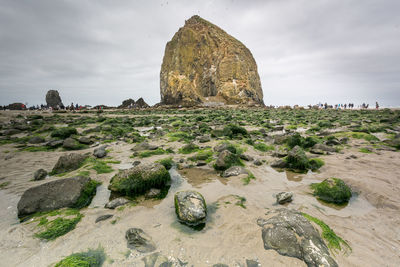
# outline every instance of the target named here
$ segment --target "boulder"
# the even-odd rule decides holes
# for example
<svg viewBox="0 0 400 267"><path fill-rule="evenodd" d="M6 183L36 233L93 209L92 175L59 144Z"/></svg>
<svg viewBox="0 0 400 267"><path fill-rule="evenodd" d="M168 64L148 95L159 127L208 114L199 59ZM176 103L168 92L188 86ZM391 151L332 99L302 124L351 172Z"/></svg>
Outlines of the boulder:
<svg viewBox="0 0 400 267"><path fill-rule="evenodd" d="M253 104L263 105L263 94L255 60L249 50L240 42L215 25L203 19L196 15L187 20L184 25L173 37L171 41L167 43L160 74L161 104L191 106L201 104L207 105L217 103L254 105Z"/></svg>
<svg viewBox="0 0 400 267"><path fill-rule="evenodd" d="M33 144L38 144L46 142L44 141L46 140L42 137L39 136L35 136L31 138L28 141L28 143Z"/></svg>
<svg viewBox="0 0 400 267"><path fill-rule="evenodd" d="M63 146L62 144L63 148L64 148L68 150L76 150L80 148L80 146L79 142L74 139L70 137L68 138L63 141Z"/></svg>
<svg viewBox="0 0 400 267"><path fill-rule="evenodd" d="M126 199L122 197L118 197L120 198L116 198L112 200L105 204L105 208L111 209L115 209L117 207L122 206L130 202Z"/></svg>
<svg viewBox="0 0 400 267"><path fill-rule="evenodd" d="M34 213L54 210L67 207L73 207L82 201L81 197L89 197L91 201L93 191L88 195L84 192L91 181L90 177L78 176L77 177L61 179L53 181L30 188L24 192L17 206L18 210L18 216L21 217L29 215ZM88 204L85 200L86 204Z"/></svg>
<svg viewBox="0 0 400 267"><path fill-rule="evenodd" d="M287 164L285 160L280 159L278 160L277 160L272 163L271 164L270 166L274 168L283 168L287 167Z"/></svg>
<svg viewBox="0 0 400 267"><path fill-rule="evenodd" d="M47 106L48 106L54 109L61 108L65 107L64 106L62 102L59 94L57 90L49 90L46 95L46 100Z"/></svg>
<svg viewBox="0 0 400 267"><path fill-rule="evenodd" d="M87 154L69 153L71 154L64 155L59 158L51 173L52 174L57 174L72 171L77 169L80 168L83 163L88 156Z"/></svg>
<svg viewBox="0 0 400 267"><path fill-rule="evenodd" d="M79 143L89 145L93 143L93 142L90 138L83 136L78 139Z"/></svg>
<svg viewBox="0 0 400 267"><path fill-rule="evenodd" d="M107 145L103 145L105 146L102 146L98 148L94 149L93 155L98 158L102 158L106 156L107 154L107 153L106 149Z"/></svg>
<svg viewBox="0 0 400 267"><path fill-rule="evenodd" d="M142 229L138 228L131 228L126 231L125 237L127 241L127 244L128 248L136 250L139 252L144 253L148 253L153 251L157 248L151 237L145 233Z"/></svg>
<svg viewBox="0 0 400 267"><path fill-rule="evenodd" d="M194 191L182 191L176 193L174 197L175 206L175 210L179 221L188 225L192 226L196 226L205 223L207 212L206 204L204 199L202 195L198 192Z"/></svg>
<svg viewBox="0 0 400 267"><path fill-rule="evenodd" d="M339 266L330 255L329 250L317 231L309 221L300 213L296 211L285 209L277 209L266 214L274 216L266 220L261 218L257 220L258 225L262 228L262 237L265 250L274 249L281 255L299 258L299 259L304 261L308 266Z"/></svg>
<svg viewBox="0 0 400 267"><path fill-rule="evenodd" d="M62 140L50 140L50 141L46 143L46 146L53 148L56 148L62 146L64 141Z"/></svg>
<svg viewBox="0 0 400 267"><path fill-rule="evenodd" d="M37 169L39 170L35 171L34 176L34 180L36 181L45 179L45 178L47 175L48 174L46 170L42 169Z"/></svg>
<svg viewBox="0 0 400 267"><path fill-rule="evenodd" d="M237 176L241 174L248 174L247 170L245 168L238 166L232 166L223 172L221 176L226 178L232 176Z"/></svg>
<svg viewBox="0 0 400 267"><path fill-rule="evenodd" d="M278 204L283 204L289 202L293 201L292 200L293 194L292 192L281 192L276 195L276 199Z"/></svg>
<svg viewBox="0 0 400 267"><path fill-rule="evenodd" d="M138 151L151 150L155 150L159 147L155 145L152 145L146 142L141 142L143 143L140 143L134 146L131 150L134 151Z"/></svg>
<svg viewBox="0 0 400 267"><path fill-rule="evenodd" d="M312 148L311 151L317 151L332 152L336 152L336 148L323 144L320 144L319 143L315 144ZM319 153L315 153L313 154L317 154Z"/></svg>
<svg viewBox="0 0 400 267"><path fill-rule="evenodd" d="M235 154L234 154L227 150L223 150L219 155L214 165L214 168L217 170L221 170L223 171L231 167L232 166L238 166L243 165L240 160L239 156Z"/></svg>
<svg viewBox="0 0 400 267"><path fill-rule="evenodd" d="M108 188L112 191L125 195L132 196L140 195L146 193L149 189L154 188L162 189L169 183L171 178L169 173L163 165L159 163L152 163L148 164L141 164L126 170L121 170L111 179L110 184Z"/></svg>

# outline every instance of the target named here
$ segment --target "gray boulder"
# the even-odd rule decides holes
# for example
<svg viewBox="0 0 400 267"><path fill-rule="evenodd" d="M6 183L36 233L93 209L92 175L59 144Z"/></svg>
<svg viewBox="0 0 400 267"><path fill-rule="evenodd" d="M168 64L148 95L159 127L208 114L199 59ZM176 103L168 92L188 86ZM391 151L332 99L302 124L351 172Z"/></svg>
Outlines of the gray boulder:
<svg viewBox="0 0 400 267"><path fill-rule="evenodd" d="M77 204L79 199L85 188L91 180L89 177L77 176L77 177L61 179L53 181L37 186L30 188L24 192L17 206L18 210L18 216L21 217L38 212L49 211L66 207L72 207Z"/></svg>
<svg viewBox="0 0 400 267"><path fill-rule="evenodd" d="M125 237L127 240L127 244L128 248L137 250L139 252L144 253L148 253L153 251L157 248L151 237L145 233L142 229L138 228L131 228L126 231Z"/></svg>
<svg viewBox="0 0 400 267"><path fill-rule="evenodd" d="M289 202L293 201L292 200L293 194L292 192L281 192L276 195L276 199L278 204L283 204Z"/></svg>
<svg viewBox="0 0 400 267"><path fill-rule="evenodd" d="M205 143L210 141L211 139L210 135L206 135L202 136L199 136L196 138L199 143Z"/></svg>
<svg viewBox="0 0 400 267"><path fill-rule="evenodd" d="M242 167L238 166L232 166L223 172L221 176L226 178L227 177L233 176L237 176L241 174L246 174L248 173L246 169Z"/></svg>
<svg viewBox="0 0 400 267"><path fill-rule="evenodd" d="M150 144L146 142L142 142L142 143L136 145L130 150L135 151L151 150L155 150L159 147L155 145L150 145Z"/></svg>
<svg viewBox="0 0 400 267"><path fill-rule="evenodd" d="M319 144L319 143L313 146L311 150L316 151L320 150L318 151L331 152L336 152L336 148L323 144Z"/></svg>
<svg viewBox="0 0 400 267"><path fill-rule="evenodd" d="M62 147L68 150L75 150L79 149L80 145L79 142L74 139L70 137L69 137L65 139L62 146L64 146Z"/></svg>
<svg viewBox="0 0 400 267"><path fill-rule="evenodd" d="M102 146L98 148L94 149L93 155L98 158L102 158L106 156L107 154L106 148L107 146L105 145L103 146Z"/></svg>
<svg viewBox="0 0 400 267"><path fill-rule="evenodd" d="M48 174L46 170L42 169L37 169L39 170L35 171L34 176L34 180L36 181L45 179L45 178L47 175Z"/></svg>
<svg viewBox="0 0 400 267"><path fill-rule="evenodd" d="M64 141L62 140L50 140L50 141L46 143L46 146L53 148L54 148L62 146Z"/></svg>
<svg viewBox="0 0 400 267"><path fill-rule="evenodd" d="M266 214L274 216L266 220L262 219L257 220L258 225L262 228L262 237L265 250L274 249L281 255L299 258L305 262L308 266L339 266L330 255L329 250L320 236L318 231L313 226L302 214L294 210L282 209L277 209Z"/></svg>
<svg viewBox="0 0 400 267"><path fill-rule="evenodd" d="M272 163L271 162L271 167L276 168L285 168L287 165L286 161L281 159L279 160L277 160Z"/></svg>
<svg viewBox="0 0 400 267"><path fill-rule="evenodd" d="M85 159L89 156L85 154L71 153L70 154L64 155L59 158L51 173L52 174L57 174L75 170L81 167L81 166L85 160Z"/></svg>
<svg viewBox="0 0 400 267"><path fill-rule="evenodd" d="M53 108L54 109L60 108L64 106L62 102L59 94L57 90L49 90L46 95L46 102L48 106Z"/></svg>
<svg viewBox="0 0 400 267"><path fill-rule="evenodd" d="M130 202L126 199L122 197L120 197L115 199L114 199L105 204L105 208L111 209L115 209L116 207L124 205Z"/></svg>
<svg viewBox="0 0 400 267"><path fill-rule="evenodd" d="M46 140L42 137L39 136L35 136L31 138L28 141L28 143L33 144L38 144L46 142L44 141Z"/></svg>
<svg viewBox="0 0 400 267"><path fill-rule="evenodd" d="M184 223L191 226L196 226L200 224L204 224L206 219L207 214L207 210L205 201L203 197L199 192L193 191L182 191L176 193L174 197L175 206L175 210L178 218L180 222Z"/></svg>
<svg viewBox="0 0 400 267"><path fill-rule="evenodd" d="M93 141L89 138L85 136L83 136L78 139L79 143L88 145L93 143Z"/></svg>

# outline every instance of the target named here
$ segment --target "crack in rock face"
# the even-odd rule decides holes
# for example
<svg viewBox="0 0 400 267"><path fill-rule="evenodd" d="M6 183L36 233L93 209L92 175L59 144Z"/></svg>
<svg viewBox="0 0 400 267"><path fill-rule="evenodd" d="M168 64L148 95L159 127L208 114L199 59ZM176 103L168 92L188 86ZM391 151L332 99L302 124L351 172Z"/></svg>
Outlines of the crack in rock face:
<svg viewBox="0 0 400 267"><path fill-rule="evenodd" d="M268 219L258 219L257 223L262 229L262 237L265 250L274 249L281 255L299 258L305 262L308 266L339 266L330 255L329 250L318 232L308 220L300 213L296 211L282 208L266 213L273 216Z"/></svg>
<svg viewBox="0 0 400 267"><path fill-rule="evenodd" d="M180 28L166 46L160 74L160 83L161 103L169 105L180 105L184 106L205 105L212 103L256 105L264 105L261 84L256 63L249 49L236 39L217 26L197 16L193 16L185 22L184 27Z"/></svg>

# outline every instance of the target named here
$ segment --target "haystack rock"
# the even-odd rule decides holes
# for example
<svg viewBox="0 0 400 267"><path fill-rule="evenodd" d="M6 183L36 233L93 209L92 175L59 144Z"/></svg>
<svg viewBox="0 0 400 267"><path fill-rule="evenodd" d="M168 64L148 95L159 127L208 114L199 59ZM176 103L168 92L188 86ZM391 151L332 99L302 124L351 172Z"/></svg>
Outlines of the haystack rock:
<svg viewBox="0 0 400 267"><path fill-rule="evenodd" d="M57 90L49 90L46 95L46 100L47 106L52 108L54 109L64 107L63 103L62 102L59 94Z"/></svg>
<svg viewBox="0 0 400 267"><path fill-rule="evenodd" d="M166 46L160 74L161 104L186 106L201 105L211 105L216 103L253 105L258 104L263 105L263 94L255 60L249 50L239 41L217 26L196 15L186 21L184 27L180 28Z"/></svg>

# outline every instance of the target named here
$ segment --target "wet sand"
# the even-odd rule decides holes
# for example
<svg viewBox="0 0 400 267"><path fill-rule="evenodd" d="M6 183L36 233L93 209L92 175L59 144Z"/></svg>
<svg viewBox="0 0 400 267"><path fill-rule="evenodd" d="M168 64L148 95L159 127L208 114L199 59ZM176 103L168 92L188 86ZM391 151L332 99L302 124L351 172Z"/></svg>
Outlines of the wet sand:
<svg viewBox="0 0 400 267"><path fill-rule="evenodd" d="M47 243L34 238L35 225L26 223L18 224L16 206L21 195L27 188L58 178L53 176L39 182L32 182L33 172L39 168L51 170L60 155L71 152L16 152L12 144L0 146L0 182L11 182L0 191L0 248L1 266L48 266L73 253L102 246L109 258L103 266L145 266L141 258L145 255L128 249L125 238L125 231L132 227L141 228L152 237L162 255L177 258L194 266L211 266L217 263L223 263L232 266L245 266L246 259L256 260L263 266L305 266L304 261L279 255L275 250L264 250L260 230L255 221L271 209L277 208L274 195L282 191L294 192L294 201L284 206L308 213L323 220L340 236L347 240L353 251L348 255L337 253L335 259L340 266L400 266L400 185L400 156L399 152L379 151L369 154L358 152L357 142L336 155L322 156L326 164L317 173L298 174L277 171L264 164L258 167L248 163L246 167L256 178L247 185L243 185L242 176L225 178L220 177L209 167L178 170L174 168L170 171L173 181L167 197L161 201L147 200L136 206L127 206L122 210L109 210L101 207L107 202L108 194L106 187L118 168L127 168L135 159L129 158L133 145L115 141L109 145L111 159L120 160L120 164L110 165L116 170L112 173L98 175L92 169L90 177L103 182L91 205L80 212L85 215L74 231ZM206 199L208 210L207 224L203 230L196 231L177 222L172 198L175 192L187 189L199 191ZM308 185L330 177L340 177L357 193L347 205L339 208L320 202L311 195ZM256 158L262 158L270 162L274 159L267 154L250 149L246 153ZM95 218L105 214L114 214L113 218L95 224ZM141 163L150 162L167 156L162 155L141 159ZM235 205L239 197L246 197L245 208ZM168 143L168 147L179 147L180 143ZM175 154L174 159L178 160L186 155ZM358 159L345 159L350 155L356 155ZM78 153L92 152L91 148ZM75 171L65 177L75 175ZM159 141L154 144L166 144Z"/></svg>

